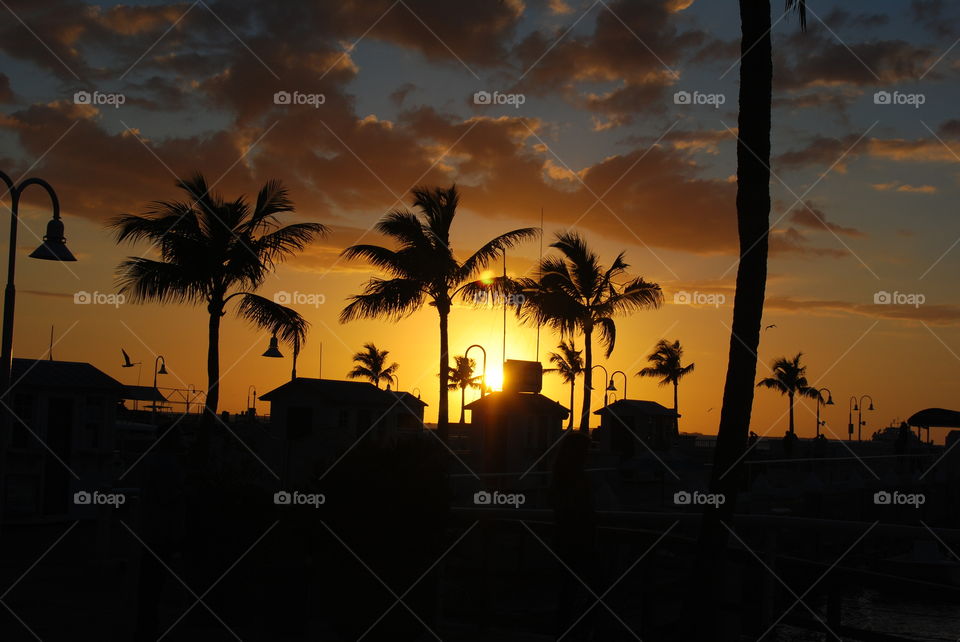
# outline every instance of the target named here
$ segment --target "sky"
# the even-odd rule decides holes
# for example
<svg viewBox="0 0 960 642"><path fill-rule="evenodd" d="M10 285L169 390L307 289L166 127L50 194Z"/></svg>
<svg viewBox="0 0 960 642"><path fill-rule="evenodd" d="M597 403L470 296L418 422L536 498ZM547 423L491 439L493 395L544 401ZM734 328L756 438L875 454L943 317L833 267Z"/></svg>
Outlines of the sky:
<svg viewBox="0 0 960 642"><path fill-rule="evenodd" d="M152 201L177 199L176 179L201 171L224 197L253 196L266 180L282 179L297 207L283 222L318 221L332 228L329 236L279 267L259 291L267 297L285 293L312 325L297 374L319 376L330 378L343 378L362 344L371 340L398 362L400 388L421 392L431 422L437 407L438 320L430 306L399 322L337 322L343 305L375 272L365 264L339 258L341 249L358 242L387 242L371 228L390 209L409 207L411 187L458 185L463 195L451 245L461 258L501 232L544 222L546 251L555 233L572 229L586 236L606 264L624 250L631 274L662 285L664 306L619 319L616 349L601 365L627 373L629 397L672 404L672 391L635 376L658 338L679 339L695 369L680 385L681 430L716 433L729 340L737 246L735 214L739 17L734 1L646 0L263 2L105 3L7 0L0 42L0 168L14 178L39 176L54 185L77 263L57 264L27 260L51 214L44 192L30 187L21 208L14 354L18 357L46 357L53 325L55 359L90 362L125 383L136 383L138 368L121 369L121 347L145 366L140 383L149 384L155 357L163 354L170 374L159 376L159 386L205 388L206 311L199 307L118 302L115 269L126 256L151 256L148 245L117 245L105 223L120 213L142 213ZM960 260L958 95L960 8L944 0L837 2L810 0L807 32L773 1L774 92L770 271L758 377L767 376L773 359L802 352L811 384L830 388L836 404L823 409L828 436L845 437L850 396L870 394L877 410L865 413L865 435L928 406L955 408L960 370L960 307L954 283ZM243 409L251 385L262 394L288 379L291 359L263 359L269 337L228 312L222 327L222 409ZM451 318L450 343L453 356L476 342L486 347L494 380L501 357L545 360L560 338L531 328L508 316L506 352L502 354L502 311L457 306ZM779 437L786 428L786 400L770 390L756 391L752 430ZM508 274L529 274L541 250L534 240L507 254ZM814 434L814 406L808 401L796 410L799 436ZM570 394L556 376L546 375L544 393L566 404ZM459 416L459 393L451 394L451 418Z"/></svg>

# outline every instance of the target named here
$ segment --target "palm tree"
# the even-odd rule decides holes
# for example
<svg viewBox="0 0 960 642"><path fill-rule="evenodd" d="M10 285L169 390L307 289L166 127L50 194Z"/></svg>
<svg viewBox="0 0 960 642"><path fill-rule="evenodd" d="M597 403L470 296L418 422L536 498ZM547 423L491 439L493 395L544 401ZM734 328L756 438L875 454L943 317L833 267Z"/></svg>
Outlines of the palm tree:
<svg viewBox="0 0 960 642"><path fill-rule="evenodd" d="M653 351L647 358L650 366L642 368L636 375L642 377L660 377L659 385L663 386L672 384L674 396L673 408L675 416L675 427L678 431L678 387L680 379L695 370L695 363L684 366L682 364L683 349L678 339L672 343L662 339L656 344Z"/></svg>
<svg viewBox="0 0 960 642"><path fill-rule="evenodd" d="M749 431L767 272L768 238L770 201L770 137L772 114L772 75L771 0L739 0L741 39L737 157L737 192L736 199L739 258L727 370L710 486L712 492L723 494L727 499L718 510L704 512L690 587L690 611L684 619L696 628L695 639L715 639L719 605L723 600L724 562L729 531L725 526L736 510L737 491L741 485L743 470L742 461ZM806 0L785 0L786 10L798 10L802 30L806 23Z"/></svg>
<svg viewBox="0 0 960 642"><path fill-rule="evenodd" d="M761 379L756 386L775 390L788 397L789 409L789 433L794 435L794 404L796 396L816 399L820 398L819 392L814 388L809 386L805 375L807 367L800 364L802 353L798 353L793 359L782 357L774 361L772 368L773 376Z"/></svg>
<svg viewBox="0 0 960 642"><path fill-rule="evenodd" d="M566 384L570 384L570 413L567 429L571 430L574 425L574 412L575 384L577 376L583 373L583 366L582 351L575 348L575 343L572 339L568 341L563 341L557 346L560 352L552 352L548 355L550 362L556 367L543 370L546 372L558 373Z"/></svg>
<svg viewBox="0 0 960 642"><path fill-rule="evenodd" d="M517 313L529 322L552 327L564 337L582 333L585 345L583 402L580 431L589 432L593 359L592 346L594 330L598 332L607 357L613 352L616 339L616 327L614 317L644 309L657 308L662 304L662 294L659 285L635 278L621 285L616 281L624 276L629 266L624 260L622 251L607 269L602 266L596 253L591 250L582 236L575 232L559 233L551 247L560 251L561 257L543 257L538 266L538 279L526 278L517 280L515 287L524 293Z"/></svg>
<svg viewBox="0 0 960 642"><path fill-rule="evenodd" d="M301 250L311 241L326 234L328 229L319 223L302 223L280 226L276 215L294 211L294 206L281 182L273 179L264 184L252 205L242 196L230 202L211 192L203 175L198 174L187 180L180 179L176 185L189 196L186 201L155 201L143 215L124 214L111 220L109 226L115 230L117 243L147 240L157 250L160 258L128 257L117 268L120 292L129 294L134 302L185 303L205 306L209 316L207 366L208 383L205 406L209 420L218 410L220 369L219 364L220 323L229 302L239 297L236 313L257 328L267 330L288 344L299 346L305 342L308 323L294 310L254 293L278 263Z"/></svg>
<svg viewBox="0 0 960 642"><path fill-rule="evenodd" d="M448 430L448 378L449 374L448 319L454 299L459 294L463 300L477 302L483 290L507 291L507 281L502 278L485 279L486 285L475 281L489 262L507 249L536 236L537 228L517 229L495 237L462 262L456 258L450 244L450 231L459 203L459 194L455 185L448 188L417 188L413 190L413 206L419 210L419 216L407 210L396 210L387 214L376 226L377 231L393 239L399 246L395 250L375 245L354 245L344 250L341 255L349 259L362 258L386 273L388 278L374 277L365 283L363 293L350 297L350 302L341 312L340 323L362 318L378 318L399 319L418 311L427 300L438 311L440 332L438 434L445 440Z"/></svg>
<svg viewBox="0 0 960 642"><path fill-rule="evenodd" d="M449 380L447 386L449 391L453 391L459 388L461 392L461 410L459 423L463 425L465 418L465 393L467 388L480 388L482 384L482 376L474 376L475 364L475 360L466 358L465 356L455 356L455 366L449 369Z"/></svg>
<svg viewBox="0 0 960 642"><path fill-rule="evenodd" d="M390 351L380 350L372 343L365 343L362 350L354 354L352 358L356 365L346 376L351 379L367 379L378 388L382 380L389 384L400 366L395 362L388 366L385 364Z"/></svg>

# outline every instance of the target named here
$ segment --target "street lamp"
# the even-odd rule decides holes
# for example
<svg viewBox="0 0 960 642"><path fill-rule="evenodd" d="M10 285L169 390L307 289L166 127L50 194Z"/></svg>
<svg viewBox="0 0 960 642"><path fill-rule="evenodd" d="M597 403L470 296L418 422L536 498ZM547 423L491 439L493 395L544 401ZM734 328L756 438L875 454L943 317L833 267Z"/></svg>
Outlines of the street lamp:
<svg viewBox="0 0 960 642"><path fill-rule="evenodd" d="M607 390L613 391L617 391L613 384L613 377L617 374L622 374L624 382L623 399L626 400L627 398L627 376L625 372L621 370L617 370L612 373L610 377L610 384Z"/></svg>
<svg viewBox="0 0 960 642"><path fill-rule="evenodd" d="M852 418L852 412L858 409L857 400L856 396L852 396L849 401L848 408L848 442L852 440L852 436L854 432Z"/></svg>
<svg viewBox="0 0 960 642"><path fill-rule="evenodd" d="M165 367L165 360L162 355L158 355L155 360L153 383L153 389L157 392L157 374L167 375L168 373ZM154 398L152 406L152 416L155 420L158 400Z"/></svg>
<svg viewBox="0 0 960 642"><path fill-rule="evenodd" d="M485 348L478 344L474 344L469 346L464 353L464 358L466 359L470 350L474 348L479 348L483 355L482 377L481 388L481 398L486 394L487 390L486 378L487 360L487 356Z"/></svg>
<svg viewBox="0 0 960 642"><path fill-rule="evenodd" d="M251 409L253 410L253 414L256 415L256 405L257 395L255 386L251 384L252 385L248 386L246 403L248 411ZM251 389L253 394L252 397L252 406L251 403Z"/></svg>
<svg viewBox="0 0 960 642"><path fill-rule="evenodd" d="M284 355L280 352L279 347L279 342L276 334L273 334L269 342L269 346L267 350L262 354L263 357L276 358L283 358Z"/></svg>
<svg viewBox="0 0 960 642"><path fill-rule="evenodd" d="M820 417L820 405L835 405L832 399L832 393L828 388L824 387L818 390L818 395L816 405L816 417L817 421L816 432L816 436L820 437L820 428L821 424ZM828 395L827 399L824 403L821 392L826 391Z"/></svg>
<svg viewBox="0 0 960 642"><path fill-rule="evenodd" d="M400 390L399 384L399 380L398 376L394 374L395 375L389 375L391 383L393 383L395 386L396 391L399 392ZM388 386L387 389L389 390L390 389L390 385L388 382Z"/></svg>
<svg viewBox="0 0 960 642"><path fill-rule="evenodd" d="M874 405L872 398L869 394L865 394L859 398L858 419L858 442L861 441L862 433L862 426L865 424L862 420L863 403L864 399L870 399L870 404L867 410L871 411L875 410Z"/></svg>
<svg viewBox="0 0 960 642"><path fill-rule="evenodd" d="M611 389L616 390L613 386L612 380L609 375L607 370L603 365L597 364L592 367L591 370L598 368L602 369L604 373L604 381L609 381L609 385L605 388L604 401L604 407L607 407L608 403L608 399L607 392L611 390ZM591 385L591 390L597 389L592 386Z"/></svg>
<svg viewBox="0 0 960 642"><path fill-rule="evenodd" d="M77 261L66 246L63 223L60 217L59 200L51 185L40 178L29 178L16 185L7 174L0 172L0 179L6 185L11 198L11 217L8 260L7 281L4 296L4 306L2 328L2 342L0 342L0 393L5 394L10 384L11 375L15 301L15 271L20 199L24 190L31 185L39 185L48 193L52 206L52 219L48 222L46 233L40 246L29 255L30 258L68 262Z"/></svg>

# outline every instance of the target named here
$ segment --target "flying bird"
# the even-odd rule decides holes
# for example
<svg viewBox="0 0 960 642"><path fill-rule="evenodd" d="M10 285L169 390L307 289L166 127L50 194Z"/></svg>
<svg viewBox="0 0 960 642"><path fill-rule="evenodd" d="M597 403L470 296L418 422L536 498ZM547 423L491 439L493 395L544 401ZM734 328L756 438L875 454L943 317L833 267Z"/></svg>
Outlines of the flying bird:
<svg viewBox="0 0 960 642"><path fill-rule="evenodd" d="M139 365L139 362L132 362L129 356L122 347L121 350L124 362L122 365L123 368L127 368L132 367L135 365Z"/></svg>
<svg viewBox="0 0 960 642"><path fill-rule="evenodd" d="M774 328L778 327L775 325L777 324L772 324L765 327L765 330L768 330Z"/></svg>

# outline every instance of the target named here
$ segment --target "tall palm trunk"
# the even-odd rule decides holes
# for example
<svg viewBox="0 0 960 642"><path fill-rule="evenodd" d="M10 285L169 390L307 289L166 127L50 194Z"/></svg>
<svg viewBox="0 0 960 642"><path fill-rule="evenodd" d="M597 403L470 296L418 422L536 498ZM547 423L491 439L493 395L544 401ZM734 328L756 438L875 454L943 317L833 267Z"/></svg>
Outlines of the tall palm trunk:
<svg viewBox="0 0 960 642"><path fill-rule="evenodd" d="M209 318L208 329L208 344L207 367L208 385L205 406L208 421L212 420L218 410L220 374L219 351L220 326L223 309L223 302L215 301L208 305Z"/></svg>
<svg viewBox="0 0 960 642"><path fill-rule="evenodd" d="M437 430L439 438L446 440L448 436L448 408L449 404L448 393L449 363L448 355L449 351L448 328L448 320L449 310L438 307L440 318L440 357L439 361L440 391L438 406L438 421Z"/></svg>
<svg viewBox="0 0 960 642"><path fill-rule="evenodd" d="M585 351L584 365L585 363L584 381L583 406L581 410L581 418L580 431L589 434L590 411L591 403L592 381L592 327L584 329Z"/></svg>
<svg viewBox="0 0 960 642"><path fill-rule="evenodd" d="M574 415L575 391L575 379L570 382L570 409L569 420L567 429L572 430L575 422Z"/></svg>
<svg viewBox="0 0 960 642"><path fill-rule="evenodd" d="M462 425L465 421L465 395L466 387L461 386L461 410L459 422Z"/></svg>
<svg viewBox="0 0 960 642"><path fill-rule="evenodd" d="M724 637L726 631L719 631L726 549L729 535L726 527L735 511L737 495L742 475L742 465L737 463L746 446L750 422L767 271L768 234L770 202L769 173L772 87L771 7L769 0L739 0L741 20L741 50L737 158L737 215L740 257L737 275L728 363L710 491L725 494L725 503L718 509L704 510L694 567L690 582L689 617L684 620L694 623L696 640L712 640Z"/></svg>
<svg viewBox="0 0 960 642"><path fill-rule="evenodd" d="M794 393L790 392L788 395L789 411L789 432L792 436L794 433L794 406L795 400Z"/></svg>
<svg viewBox="0 0 960 642"><path fill-rule="evenodd" d="M675 425L675 432L678 436L679 430L679 423L678 400L678 382L674 380L673 384L674 390L674 401L673 405Z"/></svg>

